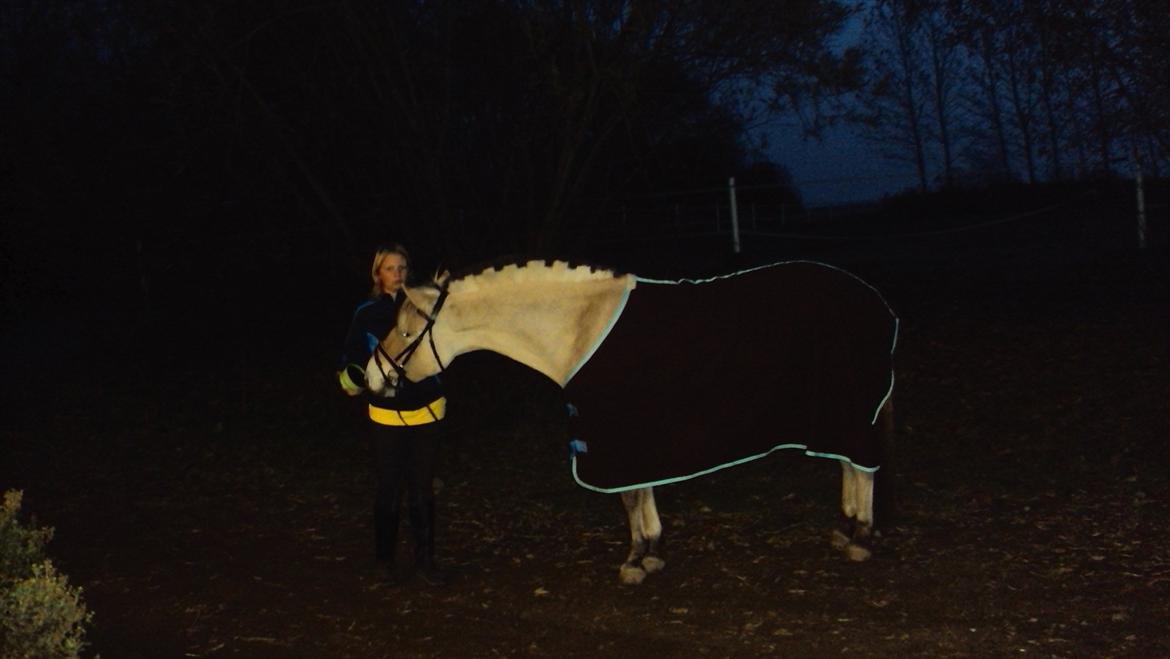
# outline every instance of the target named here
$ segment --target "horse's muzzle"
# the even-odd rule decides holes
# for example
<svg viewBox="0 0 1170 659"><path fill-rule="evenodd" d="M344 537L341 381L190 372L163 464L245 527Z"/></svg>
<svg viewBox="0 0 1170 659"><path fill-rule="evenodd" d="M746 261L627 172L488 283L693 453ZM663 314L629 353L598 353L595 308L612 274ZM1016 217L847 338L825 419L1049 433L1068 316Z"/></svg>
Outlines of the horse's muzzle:
<svg viewBox="0 0 1170 659"><path fill-rule="evenodd" d="M387 372L383 371L376 358L372 356L367 364L365 371L366 381L369 391L376 395L389 398L395 396L397 389L397 373L392 369Z"/></svg>

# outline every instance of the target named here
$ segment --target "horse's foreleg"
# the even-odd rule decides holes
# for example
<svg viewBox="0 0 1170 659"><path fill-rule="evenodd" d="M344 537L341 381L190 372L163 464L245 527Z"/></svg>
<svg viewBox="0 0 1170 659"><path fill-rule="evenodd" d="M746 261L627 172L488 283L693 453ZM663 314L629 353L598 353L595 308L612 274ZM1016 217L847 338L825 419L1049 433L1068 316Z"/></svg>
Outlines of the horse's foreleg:
<svg viewBox="0 0 1170 659"><path fill-rule="evenodd" d="M640 489L622 492L620 496L626 511L630 528L631 540L631 548L625 563L621 566L619 576L621 583L625 584L634 585L641 583L646 575L646 571L642 568L641 562L646 553L648 543L644 531L644 520L642 503L644 496L645 489Z"/></svg>
<svg viewBox="0 0 1170 659"><path fill-rule="evenodd" d="M652 487L640 491L643 536L646 540L646 553L641 562L646 573L652 573L660 570L665 567L665 562L658 554L658 547L662 533L662 527L656 504Z"/></svg>
<svg viewBox="0 0 1170 659"><path fill-rule="evenodd" d="M657 554L662 528L655 502L652 488L643 488L622 493L621 498L626 511L630 527L631 539L631 547L627 558L620 571L620 581L625 584L637 584L642 582L647 574L658 571L664 567L665 563Z"/></svg>

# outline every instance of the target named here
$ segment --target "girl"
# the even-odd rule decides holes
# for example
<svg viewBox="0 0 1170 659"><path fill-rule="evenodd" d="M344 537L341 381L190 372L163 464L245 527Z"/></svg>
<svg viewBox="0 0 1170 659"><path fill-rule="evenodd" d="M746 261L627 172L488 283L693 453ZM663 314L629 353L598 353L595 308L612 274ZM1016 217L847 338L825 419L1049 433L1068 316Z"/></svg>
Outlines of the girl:
<svg viewBox="0 0 1170 659"><path fill-rule="evenodd" d="M414 538L414 567L428 585L441 585L444 579L434 560L434 468L440 439L445 431L446 398L436 377L417 383L405 382L393 397L376 396L365 389L364 369L375 347L395 326L398 307L404 296L402 289L408 273L408 252L401 245L389 245L376 249L371 269L372 289L370 298L357 307L346 338L338 376L342 388L350 396L365 394L370 421L370 435L377 475L377 490L374 507L375 557L391 583L398 583L395 562L401 496L405 485L409 519Z"/></svg>

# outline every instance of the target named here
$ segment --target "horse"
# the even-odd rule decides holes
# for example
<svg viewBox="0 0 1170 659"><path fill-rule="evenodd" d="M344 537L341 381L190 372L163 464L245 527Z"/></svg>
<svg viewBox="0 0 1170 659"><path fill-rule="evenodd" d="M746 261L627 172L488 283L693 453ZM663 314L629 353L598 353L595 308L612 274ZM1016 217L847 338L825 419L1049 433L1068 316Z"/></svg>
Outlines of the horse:
<svg viewBox="0 0 1170 659"><path fill-rule="evenodd" d="M440 373L463 353L491 350L535 369L561 386L566 393L572 473L578 485L600 492L620 494L628 519L632 546L618 573L621 583L636 584L666 565L657 552L663 531L652 488L700 476L787 448L841 462L841 521L831 534L832 545L852 561L868 560L875 535L874 481L892 432L893 356L899 322L880 293L860 279L836 267L809 261L782 262L708 279L659 280L591 265L534 260L484 266L456 276L441 274L425 285L406 287L396 326L374 351L365 370L369 389L390 396L404 379L415 381Z"/></svg>

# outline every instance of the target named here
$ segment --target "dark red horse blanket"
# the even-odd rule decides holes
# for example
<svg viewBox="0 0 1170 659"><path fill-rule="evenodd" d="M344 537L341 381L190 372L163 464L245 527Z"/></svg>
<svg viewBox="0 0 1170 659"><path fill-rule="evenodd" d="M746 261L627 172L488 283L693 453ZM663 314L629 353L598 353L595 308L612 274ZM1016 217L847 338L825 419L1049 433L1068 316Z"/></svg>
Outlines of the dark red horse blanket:
<svg viewBox="0 0 1170 659"><path fill-rule="evenodd" d="M899 322L879 292L858 278L833 266L800 261L776 264L712 280L667 282L639 279L609 334L567 385L574 477L581 486L608 493L684 480L764 456L781 448L800 449L808 454L845 460L869 471L882 464L876 416L893 389L892 357Z"/></svg>

